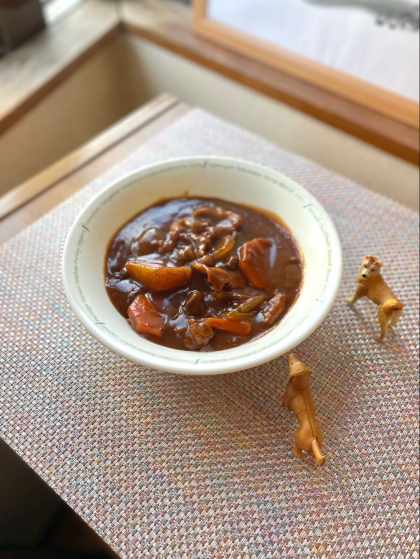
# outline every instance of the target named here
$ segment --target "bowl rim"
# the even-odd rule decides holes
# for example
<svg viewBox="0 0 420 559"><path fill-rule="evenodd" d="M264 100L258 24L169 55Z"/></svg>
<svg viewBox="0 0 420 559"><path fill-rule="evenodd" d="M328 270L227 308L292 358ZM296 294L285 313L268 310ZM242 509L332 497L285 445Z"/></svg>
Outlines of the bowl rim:
<svg viewBox="0 0 420 559"><path fill-rule="evenodd" d="M113 352L130 361L147 367L167 372L185 375L200 376L224 374L249 369L270 361L290 351L310 336L327 316L335 302L341 284L343 269L342 249L338 233L333 222L320 202L300 184L277 170L255 162L238 158L213 155L195 155L171 158L145 165L135 171L126 173L105 187L88 202L77 215L67 234L63 245L61 261L61 277L66 297L72 310L80 322L91 335ZM71 241L84 217L89 212L90 208L106 197L109 191L135 182L152 170L176 164L199 161L210 161L225 164L235 164L246 165L275 174L293 185L303 194L310 205L314 205L328 227L331 245L338 257L330 274L330 288L326 297L310 316L311 320L305 320L305 329L297 328L289 335L279 351L274 344L260 351L252 351L251 346L254 341L261 340L264 336L259 337L236 348L244 348L245 354L230 362L216 359L218 365L212 365L212 360L208 359L206 363L186 362L179 359L170 360L164 357L116 344L112 337L108 336L80 309L80 305L74 298L70 287L72 275L67 265L72 247ZM216 352L206 353L206 356L223 356L228 350L221 350ZM183 350L173 350L180 354L191 353ZM195 351L194 355L202 355ZM158 344L150 343L159 348Z"/></svg>

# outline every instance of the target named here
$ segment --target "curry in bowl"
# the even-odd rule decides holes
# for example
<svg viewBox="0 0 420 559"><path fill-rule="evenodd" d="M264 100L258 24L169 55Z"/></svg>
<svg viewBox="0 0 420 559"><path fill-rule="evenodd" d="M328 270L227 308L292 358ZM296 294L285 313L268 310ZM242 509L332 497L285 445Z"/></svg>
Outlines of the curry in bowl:
<svg viewBox="0 0 420 559"><path fill-rule="evenodd" d="M236 203L200 197L183 197L159 202L143 211L119 230L109 243L105 265L105 283L108 295L118 312L127 319L136 332L150 341L174 349L207 352L233 348L259 337L277 325L282 319L298 297L302 280L302 263L297 246L289 231L280 220L267 212Z"/></svg>

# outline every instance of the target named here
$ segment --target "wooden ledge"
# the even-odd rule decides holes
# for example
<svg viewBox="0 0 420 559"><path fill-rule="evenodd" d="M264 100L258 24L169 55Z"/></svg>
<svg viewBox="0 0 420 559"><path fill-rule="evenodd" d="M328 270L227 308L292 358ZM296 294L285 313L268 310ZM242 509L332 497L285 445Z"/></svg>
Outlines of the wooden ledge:
<svg viewBox="0 0 420 559"><path fill-rule="evenodd" d="M190 108L168 94L164 94L138 109L92 140L21 185L0 199L0 209L6 202L7 195L9 214L0 219L0 244L6 241L72 195L114 165L189 112Z"/></svg>
<svg viewBox="0 0 420 559"><path fill-rule="evenodd" d="M137 131L179 104L176 98L168 94L163 94L119 121L94 138L23 183L10 190L0 198L0 220L15 211L71 174L75 172Z"/></svg>
<svg viewBox="0 0 420 559"><path fill-rule="evenodd" d="M115 5L94 0L90 0L78 7L65 18L52 25L16 50L8 54L0 60L0 134L14 124L49 93L120 32L120 22Z"/></svg>

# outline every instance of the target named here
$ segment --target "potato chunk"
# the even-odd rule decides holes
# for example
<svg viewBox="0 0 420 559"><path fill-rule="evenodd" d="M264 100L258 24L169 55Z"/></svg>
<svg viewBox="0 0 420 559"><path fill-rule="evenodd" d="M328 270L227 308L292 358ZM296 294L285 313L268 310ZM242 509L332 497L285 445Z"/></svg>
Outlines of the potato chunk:
<svg viewBox="0 0 420 559"><path fill-rule="evenodd" d="M133 328L137 333L149 334L161 337L163 333L165 320L163 316L159 314L146 295L143 294L138 296L128 308L127 313Z"/></svg>
<svg viewBox="0 0 420 559"><path fill-rule="evenodd" d="M148 287L153 291L163 291L183 286L189 281L191 274L191 269L187 267L170 267L160 263L137 260L127 262L126 267L128 273L132 278Z"/></svg>

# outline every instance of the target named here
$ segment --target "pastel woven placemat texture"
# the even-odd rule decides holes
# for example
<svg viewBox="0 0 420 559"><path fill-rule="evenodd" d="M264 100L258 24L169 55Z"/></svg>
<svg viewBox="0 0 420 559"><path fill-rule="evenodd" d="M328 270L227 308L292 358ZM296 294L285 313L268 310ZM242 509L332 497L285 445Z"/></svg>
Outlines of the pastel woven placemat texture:
<svg viewBox="0 0 420 559"><path fill-rule="evenodd" d="M412 558L418 556L418 265L418 219L415 213L348 180L199 110L193 110L124 160L0 248L0 436L124 558L181 558L373 557ZM344 250L344 277L337 302L325 322L295 351L313 371L312 386L319 424L324 433L325 466L320 468L308 454L300 461L292 456L293 434L298 425L296 417L280 406L289 371L285 357L245 372L205 378L170 375L129 363L100 345L83 329L69 309L60 281L60 251L68 229L78 213L91 198L124 173L166 158L194 154L237 156L270 166L302 184L326 207L338 230ZM406 306L398 328L381 344L373 339L378 330L375 306L365 298L352 310L344 301L353 291L361 259L366 253L381 257L384 277Z"/></svg>

